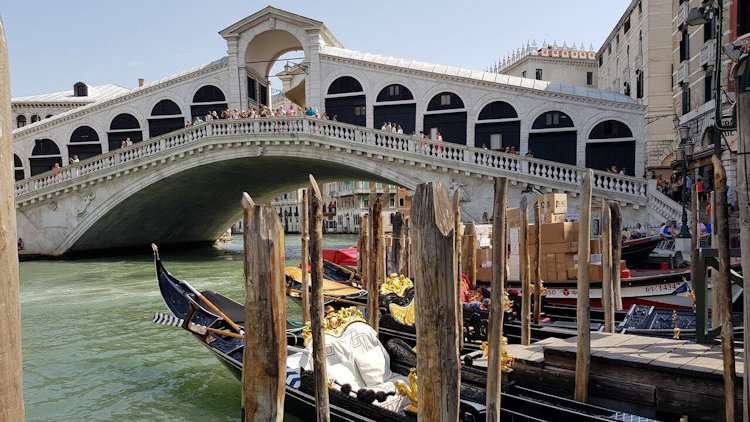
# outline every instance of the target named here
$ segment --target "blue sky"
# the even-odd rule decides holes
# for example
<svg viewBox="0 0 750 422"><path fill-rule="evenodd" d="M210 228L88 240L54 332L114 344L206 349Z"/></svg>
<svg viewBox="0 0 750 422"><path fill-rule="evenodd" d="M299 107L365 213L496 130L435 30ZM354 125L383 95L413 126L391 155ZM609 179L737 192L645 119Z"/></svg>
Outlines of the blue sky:
<svg viewBox="0 0 750 422"><path fill-rule="evenodd" d="M191 0L129 1L93 0L40 1L5 1L0 8L8 42L12 97L68 90L79 80L94 85L113 83L130 88L136 87L139 76L150 82L209 62L226 55L226 45L218 31L259 10L268 4L324 22L347 48L362 51L481 70L530 39L535 39L540 46L543 40L600 46L629 4L631 0L528 0L513 2L505 0L449 1L341 1L317 0L200 2Z"/></svg>

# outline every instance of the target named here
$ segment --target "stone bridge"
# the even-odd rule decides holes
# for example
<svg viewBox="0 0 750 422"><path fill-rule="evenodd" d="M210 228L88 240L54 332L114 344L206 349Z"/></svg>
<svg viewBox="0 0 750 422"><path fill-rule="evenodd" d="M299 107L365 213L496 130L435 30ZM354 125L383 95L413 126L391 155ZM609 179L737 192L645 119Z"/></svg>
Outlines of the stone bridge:
<svg viewBox="0 0 750 422"><path fill-rule="evenodd" d="M468 219L478 219L484 211L492 211L492 178L506 176L511 180L510 206L517 204L523 191L564 192L571 194L572 206L577 204L576 192L586 168L447 143L438 143L337 122L304 117L212 121L180 130L21 181L16 183L16 202L19 236L23 241L22 255L52 255L105 249L145 247L150 242L165 244L197 244L211 242L241 217L240 192L245 191L261 202L306 184L310 172L321 182L340 180L374 180L393 183L413 190L421 182L438 180L451 190L461 186L464 215ZM674 218L674 204L664 202L665 197L647 186L645 179L594 171L594 195L621 202L626 222ZM659 203L658 210L646 212L646 204Z"/></svg>

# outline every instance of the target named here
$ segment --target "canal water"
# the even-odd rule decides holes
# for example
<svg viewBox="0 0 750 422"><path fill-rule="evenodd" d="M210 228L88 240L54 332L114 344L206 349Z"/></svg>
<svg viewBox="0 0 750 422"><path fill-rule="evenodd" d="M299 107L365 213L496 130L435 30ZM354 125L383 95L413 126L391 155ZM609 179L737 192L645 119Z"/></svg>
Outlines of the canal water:
<svg viewBox="0 0 750 422"><path fill-rule="evenodd" d="M20 291L22 323L24 401L27 421L81 422L86 421L236 421L241 420L240 383L207 350L181 329L156 325L151 322L154 312L168 312L158 292L152 255L146 246L143 255L94 259L29 261L20 263ZM240 302L244 302L242 235L235 235L232 241L208 249L178 252L160 251L163 262L174 276L188 281L200 290L208 289L220 292ZM299 265L300 249L299 235L289 235L285 238L287 265ZM358 241L355 235L325 235L325 248L351 247ZM287 314L290 319L300 319L300 308L293 302L288 302Z"/></svg>

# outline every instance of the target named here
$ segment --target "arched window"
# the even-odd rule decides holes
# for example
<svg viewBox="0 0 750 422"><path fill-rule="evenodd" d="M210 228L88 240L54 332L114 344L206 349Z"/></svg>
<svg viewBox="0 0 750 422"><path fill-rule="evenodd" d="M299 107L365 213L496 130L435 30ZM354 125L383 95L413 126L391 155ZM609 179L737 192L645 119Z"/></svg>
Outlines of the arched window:
<svg viewBox="0 0 750 422"><path fill-rule="evenodd" d="M97 133L94 129L89 126L81 126L75 129L71 135L70 140L71 143L78 142L99 142L99 138Z"/></svg>
<svg viewBox="0 0 750 422"><path fill-rule="evenodd" d="M29 159L32 176L51 170L55 164L62 165L62 161L59 148L53 140L44 138L46 139L35 139L35 145L32 151L32 157Z"/></svg>
<svg viewBox="0 0 750 422"><path fill-rule="evenodd" d="M33 123L37 122L41 120L41 117L39 115L35 114L31 116L31 123Z"/></svg>
<svg viewBox="0 0 750 422"><path fill-rule="evenodd" d="M410 90L404 86L399 84L391 84L382 89L378 94L374 110L373 128L381 128L384 122L391 122L401 126L404 134L409 134L416 129L416 103ZM391 103L396 101L400 102L396 104Z"/></svg>
<svg viewBox="0 0 750 422"><path fill-rule="evenodd" d="M366 100L361 83L354 78L349 76L346 76L338 78L331 83L327 91L328 95L335 95L335 97L325 99L325 110L328 116L342 122L348 123L361 126L365 126L366 122Z"/></svg>
<svg viewBox="0 0 750 422"><path fill-rule="evenodd" d="M17 128L25 127L24 126L26 125L27 121L25 116L24 115L20 115L16 117Z"/></svg>
<svg viewBox="0 0 750 422"><path fill-rule="evenodd" d="M609 170L614 166L628 175L634 174L636 144L631 129L625 124L619 121L613 120L606 120L599 123L590 131L586 147L586 166L592 168L602 170Z"/></svg>
<svg viewBox="0 0 750 422"><path fill-rule="evenodd" d="M571 118L565 113L558 111L549 111L537 117L532 125L532 129L562 128L569 127L574 127L574 124Z"/></svg>
<svg viewBox="0 0 750 422"><path fill-rule="evenodd" d="M432 113L430 112L457 109L455 110L464 109L464 103L458 95L450 92L443 92L434 96L428 104L427 109L424 115L423 123L424 131L431 139L435 139L438 132L444 141L459 144L466 144L467 112L463 111Z"/></svg>
<svg viewBox="0 0 750 422"><path fill-rule="evenodd" d="M73 131L70 138L70 143L68 146L68 159L73 158L75 155L80 160L92 157L102 153L102 149L97 132L92 128L88 126L80 126Z"/></svg>
<svg viewBox="0 0 750 422"><path fill-rule="evenodd" d="M184 120L182 113L178 105L172 100L165 99L160 101L153 108L149 120L149 136L154 137L180 129L185 127Z"/></svg>
<svg viewBox="0 0 750 422"><path fill-rule="evenodd" d="M398 101L409 100L413 100L413 96L410 90L404 86L399 84L391 84L382 89L379 93L376 100L377 102Z"/></svg>
<svg viewBox="0 0 750 422"><path fill-rule="evenodd" d="M502 119L509 118L516 118L518 117L517 113L513 107L509 103L501 101L495 101L485 106L481 111L478 118L480 120Z"/></svg>
<svg viewBox="0 0 750 422"><path fill-rule="evenodd" d="M529 135L529 140L528 149L534 157L573 165L577 165L577 133L572 120L566 113L559 111L549 111L538 116L533 123L532 130ZM571 130L548 130L551 129L560 129L569 128Z"/></svg>
<svg viewBox="0 0 750 422"><path fill-rule="evenodd" d="M427 108L427 111L443 110L448 109L457 109L464 108L464 104L460 97L456 94L449 92L443 92L439 94L434 96L430 101Z"/></svg>
<svg viewBox="0 0 750 422"><path fill-rule="evenodd" d="M121 113L112 120L109 131L107 133L109 150L111 151L121 147L123 141L129 138L134 144L142 141L143 137L139 122L133 115L126 113Z"/></svg>
<svg viewBox="0 0 750 422"><path fill-rule="evenodd" d="M202 117L215 111L219 114L228 108L224 93L217 87L213 85L206 85L197 90L193 97L193 103L191 106L191 115L193 118L197 116Z"/></svg>
<svg viewBox="0 0 750 422"><path fill-rule="evenodd" d="M16 181L20 180L24 178L24 173L22 161L18 156L19 155L14 154L14 171L15 179Z"/></svg>
<svg viewBox="0 0 750 422"><path fill-rule="evenodd" d="M479 113L478 120L475 126L475 146L482 147L494 150L503 150L506 148L513 148L520 153L520 120L515 109L509 103L501 101L496 101L486 105Z"/></svg>
<svg viewBox="0 0 750 422"><path fill-rule="evenodd" d="M85 83L81 82L77 82L74 86L74 96L77 97L83 97L88 96L88 87Z"/></svg>
<svg viewBox="0 0 750 422"><path fill-rule="evenodd" d="M338 78L331 83L328 89L327 94L337 94L359 92L363 92L362 86L360 82L354 78L349 76L344 76Z"/></svg>
<svg viewBox="0 0 750 422"><path fill-rule="evenodd" d="M629 138L633 137L631 130L627 125L619 121L613 120L607 120L596 125L591 131L589 135L589 139L600 139L623 138Z"/></svg>

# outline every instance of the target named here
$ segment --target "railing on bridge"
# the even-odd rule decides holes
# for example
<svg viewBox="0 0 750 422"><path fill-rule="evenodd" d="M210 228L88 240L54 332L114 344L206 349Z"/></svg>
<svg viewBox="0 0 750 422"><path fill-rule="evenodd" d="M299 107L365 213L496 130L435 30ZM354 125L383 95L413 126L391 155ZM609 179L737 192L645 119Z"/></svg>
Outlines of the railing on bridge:
<svg viewBox="0 0 750 422"><path fill-rule="evenodd" d="M200 140L259 134L307 134L318 137L350 142L353 150L358 145L365 145L386 151L398 151L403 153L399 158L405 159L427 157L443 161L446 166L452 163L468 170L467 164L472 166L471 170L497 170L512 178L514 174L566 184L574 191L587 169L561 163L443 142L438 142L366 128L338 122L308 117L285 117L281 118L256 118L236 120L215 120L183 129L88 159L17 182L15 193L16 197L34 193L46 187L98 172ZM646 203L646 183L644 179L594 170L593 189L633 197L639 203ZM544 187L545 181L541 180L537 184Z"/></svg>

